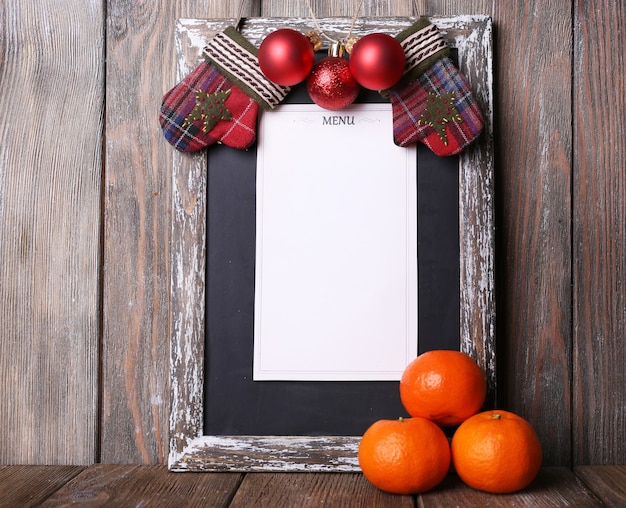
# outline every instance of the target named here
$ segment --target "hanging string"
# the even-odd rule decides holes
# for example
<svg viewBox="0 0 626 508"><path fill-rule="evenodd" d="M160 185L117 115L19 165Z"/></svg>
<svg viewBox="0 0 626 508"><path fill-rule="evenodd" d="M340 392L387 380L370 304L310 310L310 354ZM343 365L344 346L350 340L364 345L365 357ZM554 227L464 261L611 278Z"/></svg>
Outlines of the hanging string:
<svg viewBox="0 0 626 508"><path fill-rule="evenodd" d="M310 0L306 0L307 6L310 12L311 17L319 34L328 41L334 44L340 42L340 41L333 39L329 36L323 31L315 14L312 7ZM344 41L348 41L351 37L361 8L364 0L360 0L358 5L352 18L351 24L348 35L344 39Z"/></svg>

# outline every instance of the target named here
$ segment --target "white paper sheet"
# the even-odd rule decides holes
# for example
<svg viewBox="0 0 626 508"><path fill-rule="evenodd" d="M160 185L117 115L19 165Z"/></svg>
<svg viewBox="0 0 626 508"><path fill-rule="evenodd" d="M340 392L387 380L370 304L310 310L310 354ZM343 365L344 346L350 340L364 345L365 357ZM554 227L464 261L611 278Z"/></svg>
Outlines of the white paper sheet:
<svg viewBox="0 0 626 508"><path fill-rule="evenodd" d="M405 367L417 355L417 262L416 153L414 148L399 148L393 142L390 104L359 104L334 113L312 105L283 105L260 119L257 164L257 215L254 362L254 380L398 380Z"/></svg>

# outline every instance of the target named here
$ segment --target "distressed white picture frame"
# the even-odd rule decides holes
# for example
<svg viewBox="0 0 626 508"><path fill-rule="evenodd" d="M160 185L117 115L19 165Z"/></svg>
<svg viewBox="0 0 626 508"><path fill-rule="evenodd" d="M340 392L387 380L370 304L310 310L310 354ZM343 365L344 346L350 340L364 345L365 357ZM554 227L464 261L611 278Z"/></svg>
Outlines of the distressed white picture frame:
<svg viewBox="0 0 626 508"><path fill-rule="evenodd" d="M171 471L306 471L310 472L359 471L357 453L360 436L204 436L204 352L205 330L204 315L206 246L206 158L204 154L190 155L174 153L172 167L173 180L171 270L171 401L169 467ZM487 373L490 400L494 400L496 387L495 334L494 222L493 197L494 193L492 27L491 19L486 16L468 16L431 18L458 53L459 69L467 79L481 107L485 120L485 127L480 139L459 157L459 172L460 320L459 325L460 349L474 357ZM235 23L234 19L210 20L180 19L176 31L178 62L176 81L180 80L198 64L202 47L212 35ZM241 31L256 46L271 30L288 26L306 33L309 29L307 20L297 18L245 19ZM358 21L354 31L357 36L377 31L394 35L414 22L415 18L372 18ZM326 33L337 38L348 32L351 22L350 18L329 18L319 20Z"/></svg>

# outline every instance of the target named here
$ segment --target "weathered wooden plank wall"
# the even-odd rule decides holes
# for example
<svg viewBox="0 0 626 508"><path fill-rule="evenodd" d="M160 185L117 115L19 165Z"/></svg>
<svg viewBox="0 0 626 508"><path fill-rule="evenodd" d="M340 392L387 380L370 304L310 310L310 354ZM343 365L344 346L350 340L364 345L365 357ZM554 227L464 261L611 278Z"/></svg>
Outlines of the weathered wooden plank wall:
<svg viewBox="0 0 626 508"><path fill-rule="evenodd" d="M497 242L498 342L499 366L503 388L501 402L532 421L546 444L546 461L564 466L570 463L572 325L571 306L571 202L571 58L572 36L571 2L530 1L526 2L500 2L494 14L497 34L497 110L496 201Z"/></svg>
<svg viewBox="0 0 626 508"><path fill-rule="evenodd" d="M492 16L495 28L495 64L496 222L496 251L497 347L500 403L529 419L546 442L546 462L565 466L570 463L572 322L571 309L571 231L571 67L572 31L571 2L531 1L525 2L501 2L424 1L421 8L428 13L486 13Z"/></svg>
<svg viewBox="0 0 626 508"><path fill-rule="evenodd" d="M573 275L574 301L573 416L573 460L575 464L626 464L626 456L626 214L626 7L624 2L605 3L600 0L577 1L575 8L574 55L573 246L574 266Z"/></svg>
<svg viewBox="0 0 626 508"><path fill-rule="evenodd" d="M171 178L171 149L162 138L156 117L161 95L175 83L174 23L178 17L236 17L240 1L132 1L31 0L26 2L0 2L0 230L0 463L164 462L167 457L169 405L169 328L168 317ZM626 354L623 345L626 316L624 297L626 214L624 59L626 12L623 2L530 0L525 2L462 0L364 1L362 16L490 14L495 25L495 88L498 357L501 405L530 418L544 443L547 465L625 463ZM308 16L305 1L248 1L244 16ZM311 0L318 16L351 16L358 1ZM102 113L106 98L105 138L102 134ZM106 28L106 92L103 79Z"/></svg>
<svg viewBox="0 0 626 508"><path fill-rule="evenodd" d="M40 0L29 2L0 2L0 399L0 463L92 463L96 454L97 430L99 335L99 302L102 126L104 83L104 10L101 2L78 0Z"/></svg>

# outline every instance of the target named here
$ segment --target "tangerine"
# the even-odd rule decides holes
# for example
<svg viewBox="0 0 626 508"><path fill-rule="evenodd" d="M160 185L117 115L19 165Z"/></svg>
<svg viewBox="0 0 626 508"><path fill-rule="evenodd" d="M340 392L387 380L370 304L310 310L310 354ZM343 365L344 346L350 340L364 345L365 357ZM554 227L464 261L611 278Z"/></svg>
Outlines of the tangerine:
<svg viewBox="0 0 626 508"><path fill-rule="evenodd" d="M465 353L452 350L433 350L421 354L408 365L401 376L400 387L400 396L403 406L411 416L427 418L441 426L451 426L459 424L479 411L485 402L487 389L485 375L476 362Z"/></svg>
<svg viewBox="0 0 626 508"><path fill-rule="evenodd" d="M443 431L431 421L421 418L401 418L397 420L380 420L371 425L364 434L359 444L358 459L364 475L374 486L389 493L406 495L424 492L433 488L441 482L449 471L451 456L449 443Z"/></svg>
<svg viewBox="0 0 626 508"><path fill-rule="evenodd" d="M529 422L514 413L498 410L491 410L476 414L460 425L453 436L451 444L453 465L458 475L466 484L475 489L498 494L511 493L527 487L539 472L542 461L542 449L539 439Z"/></svg>

